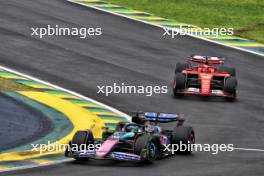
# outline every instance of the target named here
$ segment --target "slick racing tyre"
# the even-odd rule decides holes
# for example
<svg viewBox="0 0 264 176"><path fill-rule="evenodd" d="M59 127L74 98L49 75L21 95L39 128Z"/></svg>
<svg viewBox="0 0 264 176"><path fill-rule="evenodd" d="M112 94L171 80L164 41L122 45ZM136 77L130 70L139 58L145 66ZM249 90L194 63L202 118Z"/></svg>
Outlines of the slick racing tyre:
<svg viewBox="0 0 264 176"><path fill-rule="evenodd" d="M141 159L141 163L147 164L148 163L152 163L159 155L159 151L158 153L159 148L157 140L150 135L143 135L136 138L134 144L134 153L141 156L142 160Z"/></svg>
<svg viewBox="0 0 264 176"><path fill-rule="evenodd" d="M191 145L189 144L194 144L195 142L195 134L193 128L188 126L176 126L173 131L172 136L172 144L174 144L178 145L178 151L176 151L176 153L189 154L193 153L189 146ZM181 146L182 144L182 148Z"/></svg>
<svg viewBox="0 0 264 176"><path fill-rule="evenodd" d="M231 67L228 67L222 66L218 68L218 72L227 72L227 73L231 75L229 76L236 76L236 69Z"/></svg>
<svg viewBox="0 0 264 176"><path fill-rule="evenodd" d="M189 67L189 64L187 63L178 62L180 63L176 63L175 71L175 75L176 73L180 73L184 70Z"/></svg>
<svg viewBox="0 0 264 176"><path fill-rule="evenodd" d="M90 144L94 144L94 138L92 132L89 130L85 131L77 131L73 137L72 141L71 142L71 146L76 148L77 148L77 152L78 151L84 150L88 148L87 146ZM75 157L73 158L79 161L87 160L87 158L83 158ZM73 153L75 152L73 151L72 151Z"/></svg>
<svg viewBox="0 0 264 176"><path fill-rule="evenodd" d="M177 91L181 89L185 89L186 87L186 78L185 74L181 73L177 73L175 74L173 91L174 96L184 95L182 94L177 93Z"/></svg>
<svg viewBox="0 0 264 176"><path fill-rule="evenodd" d="M236 91L237 85L237 81L235 77L230 77L226 78L224 86L224 91L230 93L232 96L232 98L236 98Z"/></svg>

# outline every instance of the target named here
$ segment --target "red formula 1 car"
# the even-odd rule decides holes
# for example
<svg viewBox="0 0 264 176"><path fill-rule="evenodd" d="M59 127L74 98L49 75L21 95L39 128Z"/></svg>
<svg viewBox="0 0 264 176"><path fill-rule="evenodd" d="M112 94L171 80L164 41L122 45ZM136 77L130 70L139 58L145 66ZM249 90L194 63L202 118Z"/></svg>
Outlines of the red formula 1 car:
<svg viewBox="0 0 264 176"><path fill-rule="evenodd" d="M178 96L186 94L191 94L209 96L218 96L225 97L231 99L235 99L237 95L237 87L236 72L235 68L228 67L224 66L224 58L218 57L200 56L194 55L190 57L186 63L177 63L175 70L175 76L173 82L173 90L174 96L178 97Z"/></svg>

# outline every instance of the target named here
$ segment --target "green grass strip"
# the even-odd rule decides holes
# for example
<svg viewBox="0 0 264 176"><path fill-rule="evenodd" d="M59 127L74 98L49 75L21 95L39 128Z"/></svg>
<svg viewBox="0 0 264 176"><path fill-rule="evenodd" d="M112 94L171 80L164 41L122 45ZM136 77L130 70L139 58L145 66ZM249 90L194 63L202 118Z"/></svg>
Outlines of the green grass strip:
<svg viewBox="0 0 264 176"><path fill-rule="evenodd" d="M129 8L150 13L167 19L171 19L176 21L180 21L184 23L190 24L204 28L234 28L235 34L241 37L251 39L260 42L264 43L264 15L263 11L264 7L264 1L262 0L218 0L189 0L187 1L177 0L112 0L104 0L104 1Z"/></svg>

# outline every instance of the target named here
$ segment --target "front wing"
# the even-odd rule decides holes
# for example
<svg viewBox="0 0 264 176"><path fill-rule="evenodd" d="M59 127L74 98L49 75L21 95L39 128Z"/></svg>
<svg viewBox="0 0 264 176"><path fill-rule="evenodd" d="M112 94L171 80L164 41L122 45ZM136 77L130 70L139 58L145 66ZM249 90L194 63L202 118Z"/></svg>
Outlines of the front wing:
<svg viewBox="0 0 264 176"><path fill-rule="evenodd" d="M188 88L186 89L176 90L176 93L181 94L192 94L196 95L211 96L226 97L233 97L232 95L228 93L221 90L212 90L208 93L207 94L201 93L200 89L198 88Z"/></svg>
<svg viewBox="0 0 264 176"><path fill-rule="evenodd" d="M141 156L132 153L118 152L112 152L108 154L108 155L104 157L100 157L96 155L96 151L77 151L79 152L74 152L74 154L70 157L77 158L81 158L98 159L111 159L116 160L133 161L141 161Z"/></svg>

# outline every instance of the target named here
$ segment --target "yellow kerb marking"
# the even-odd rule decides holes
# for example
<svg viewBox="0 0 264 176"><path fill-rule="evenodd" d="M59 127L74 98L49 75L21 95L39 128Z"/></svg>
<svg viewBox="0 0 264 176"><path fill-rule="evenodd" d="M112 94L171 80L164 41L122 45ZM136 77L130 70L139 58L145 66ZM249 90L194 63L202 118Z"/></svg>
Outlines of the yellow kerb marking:
<svg viewBox="0 0 264 176"><path fill-rule="evenodd" d="M97 108L102 107L96 104L87 103L85 104L76 104L79 106L84 108L85 107L99 107Z"/></svg>
<svg viewBox="0 0 264 176"><path fill-rule="evenodd" d="M38 164L46 164L51 162L51 161L43 159L32 159L34 160L29 160L32 162Z"/></svg>
<svg viewBox="0 0 264 176"><path fill-rule="evenodd" d="M95 4L92 6L100 7L104 8L102 7L108 7L112 8L117 7L122 7L117 5L101 4Z"/></svg>
<svg viewBox="0 0 264 176"><path fill-rule="evenodd" d="M142 14L146 12L139 11L129 10L129 8L126 12L126 10L111 10L111 12L121 13L134 14Z"/></svg>
<svg viewBox="0 0 264 176"><path fill-rule="evenodd" d="M40 84L41 85L35 84L37 85L33 84L31 85L26 85L33 88L47 89L55 89L52 87L48 86Z"/></svg>
<svg viewBox="0 0 264 176"><path fill-rule="evenodd" d="M118 114L110 112L94 112L95 114L100 115L118 115Z"/></svg>
<svg viewBox="0 0 264 176"><path fill-rule="evenodd" d="M259 43L254 44L250 44L244 43L246 44L240 43L233 43L223 42L223 43L234 46L239 46L252 47L264 47L264 45L262 44L257 44Z"/></svg>
<svg viewBox="0 0 264 176"><path fill-rule="evenodd" d="M0 170L4 170L9 168L8 167L2 166L0 166Z"/></svg>
<svg viewBox="0 0 264 176"><path fill-rule="evenodd" d="M60 98L71 98L75 99L82 100L82 99L76 96L72 95L68 94L70 95L66 94L67 95L63 94L51 94L53 95Z"/></svg>
<svg viewBox="0 0 264 176"><path fill-rule="evenodd" d="M135 17L133 18L144 20L168 20L163 18L158 17Z"/></svg>
<svg viewBox="0 0 264 176"><path fill-rule="evenodd" d="M9 79L17 79L28 80L30 80L24 77L13 75L1 75L0 77L1 77Z"/></svg>

